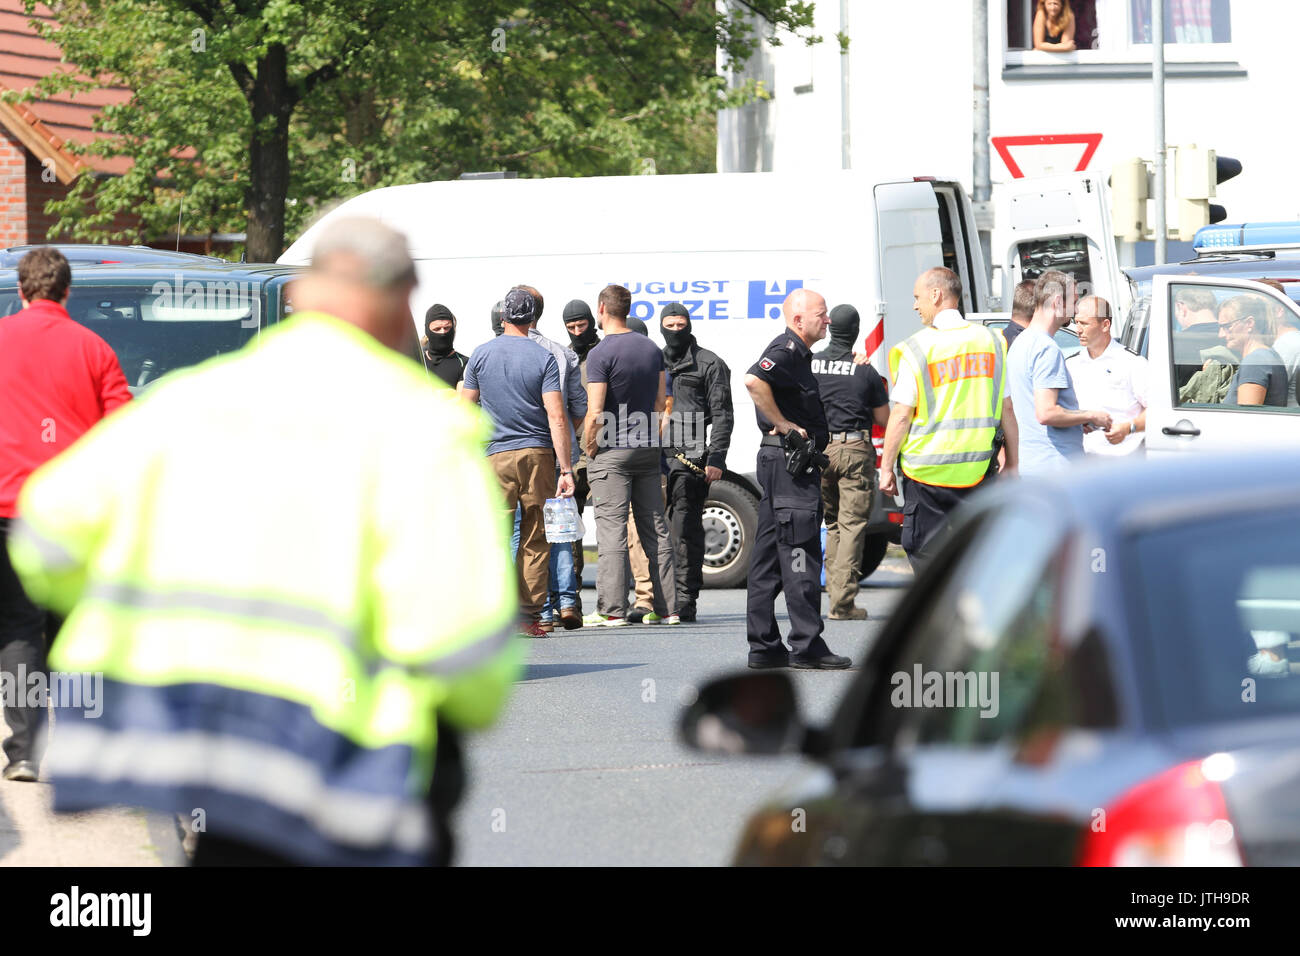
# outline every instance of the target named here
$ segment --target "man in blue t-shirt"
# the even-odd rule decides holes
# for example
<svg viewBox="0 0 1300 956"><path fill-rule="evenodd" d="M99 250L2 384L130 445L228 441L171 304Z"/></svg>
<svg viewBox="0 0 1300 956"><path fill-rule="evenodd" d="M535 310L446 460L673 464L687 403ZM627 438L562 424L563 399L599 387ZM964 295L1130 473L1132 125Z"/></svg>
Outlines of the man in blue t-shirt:
<svg viewBox="0 0 1300 956"><path fill-rule="evenodd" d="M1071 459L1082 458L1084 428L1111 428L1111 416L1103 411L1080 411L1063 353L1052 337L1069 322L1078 303L1074 280L1060 271L1048 270L1036 280L1034 291L1035 311L1028 327L1016 337L1008 352L1007 380L1019 431L1019 474L1024 475L1044 474L1067 467Z"/></svg>
<svg viewBox="0 0 1300 956"><path fill-rule="evenodd" d="M632 294L623 286L609 285L599 294L597 314L605 337L589 352L586 364L588 388L588 416L584 426L585 449L591 460L587 470L595 504L598 546L597 611L583 620L587 626L622 626L627 624L627 515L630 505L638 536L648 556L654 611L644 616L643 623L679 624L674 553L664 512L661 479L661 420L666 404L665 366L662 352L647 336L632 334L627 325Z"/></svg>
<svg viewBox="0 0 1300 956"><path fill-rule="evenodd" d="M535 315L535 301L529 292L517 288L506 295L502 311L504 334L474 349L465 369L463 396L481 405L493 422L493 433L486 452L502 488L510 522L520 506L520 545L517 566L523 634L534 637L548 636L537 622L547 591L550 548L545 536L544 509L558 465L560 476L555 486L555 497L571 496L574 488L570 459L569 432L556 360L549 351L527 337Z"/></svg>

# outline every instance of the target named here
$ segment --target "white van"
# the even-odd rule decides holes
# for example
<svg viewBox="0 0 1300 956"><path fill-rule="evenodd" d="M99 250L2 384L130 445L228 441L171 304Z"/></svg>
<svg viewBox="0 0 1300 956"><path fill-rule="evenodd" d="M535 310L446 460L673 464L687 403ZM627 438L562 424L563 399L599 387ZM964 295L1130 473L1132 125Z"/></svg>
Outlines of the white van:
<svg viewBox="0 0 1300 956"><path fill-rule="evenodd" d="M453 181L380 188L346 201L307 230L278 260L286 264L306 264L318 230L336 217L374 216L407 234L421 279L411 306L418 322L434 302L444 303L458 317L457 348L466 354L491 337L490 309L514 284L533 284L545 298L541 332L567 345L560 312L569 299L584 299L593 309L599 291L611 282L632 290L632 315L645 321L661 345L657 315L664 304L681 300L690 310L699 345L718 353L732 369L736 420L725 478L713 484L706 508L705 585L732 588L744 583L756 528L758 487L753 477L760 435L743 378L769 341L784 328L779 307L792 290L806 286L823 294L829 306L852 303L862 316L862 342L882 376L886 375L888 349L920 328L911 297L914 279L926 268L945 264L962 276L966 313L989 311L989 274L977 239L971 204L958 181L919 177L891 178L858 170L811 177L774 173ZM885 508L877 495L862 573L873 572L902 523L891 501Z"/></svg>

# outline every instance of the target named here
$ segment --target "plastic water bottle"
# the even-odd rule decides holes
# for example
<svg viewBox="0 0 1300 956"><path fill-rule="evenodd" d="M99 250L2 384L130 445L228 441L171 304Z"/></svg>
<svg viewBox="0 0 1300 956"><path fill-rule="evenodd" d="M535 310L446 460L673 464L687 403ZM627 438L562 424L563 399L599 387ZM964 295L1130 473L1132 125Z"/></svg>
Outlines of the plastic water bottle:
<svg viewBox="0 0 1300 956"><path fill-rule="evenodd" d="M564 530L561 524L561 517L558 505L558 499L548 499L544 505L544 520L546 539L552 543L558 543Z"/></svg>
<svg viewBox="0 0 1300 956"><path fill-rule="evenodd" d="M565 543L577 540L580 536L578 529L578 519L575 506L571 499L547 499L544 506L544 521L547 541L551 543Z"/></svg>

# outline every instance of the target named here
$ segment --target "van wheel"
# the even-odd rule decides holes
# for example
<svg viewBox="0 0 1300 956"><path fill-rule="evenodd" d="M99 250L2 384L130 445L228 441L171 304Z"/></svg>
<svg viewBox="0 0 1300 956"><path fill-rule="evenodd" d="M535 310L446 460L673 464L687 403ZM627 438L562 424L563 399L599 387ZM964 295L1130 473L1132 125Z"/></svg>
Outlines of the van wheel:
<svg viewBox="0 0 1300 956"><path fill-rule="evenodd" d="M737 588L745 585L756 534L758 502L756 498L740 485L724 480L711 483L702 516L705 536L703 568L703 586L707 588Z"/></svg>
<svg viewBox="0 0 1300 956"><path fill-rule="evenodd" d="M870 576L879 566L886 554L890 541L890 537L887 533L867 536L864 541L860 577L864 579Z"/></svg>

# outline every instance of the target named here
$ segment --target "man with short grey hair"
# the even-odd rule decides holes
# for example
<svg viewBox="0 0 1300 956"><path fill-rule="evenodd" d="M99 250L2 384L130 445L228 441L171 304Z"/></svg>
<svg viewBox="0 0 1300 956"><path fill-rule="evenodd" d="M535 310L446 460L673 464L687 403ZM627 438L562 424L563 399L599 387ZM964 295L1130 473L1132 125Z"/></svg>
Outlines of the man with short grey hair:
<svg viewBox="0 0 1300 956"><path fill-rule="evenodd" d="M30 477L19 496L22 530L8 541L11 560L28 594L67 618L51 651L52 667L102 679L102 712L60 703L48 760L56 811L77 812L115 805L141 806L188 817L196 806L205 812L194 865L418 865L449 860L448 814L460 787L454 732L490 724L520 671L521 653L513 634L517 607L504 523L484 520L502 507L494 478L481 453L487 422L410 359L417 329L410 307L416 272L401 235L372 219L343 219L320 234L311 269L293 282L294 314L242 349L162 380ZM412 422L439 422L412 442Z"/></svg>

